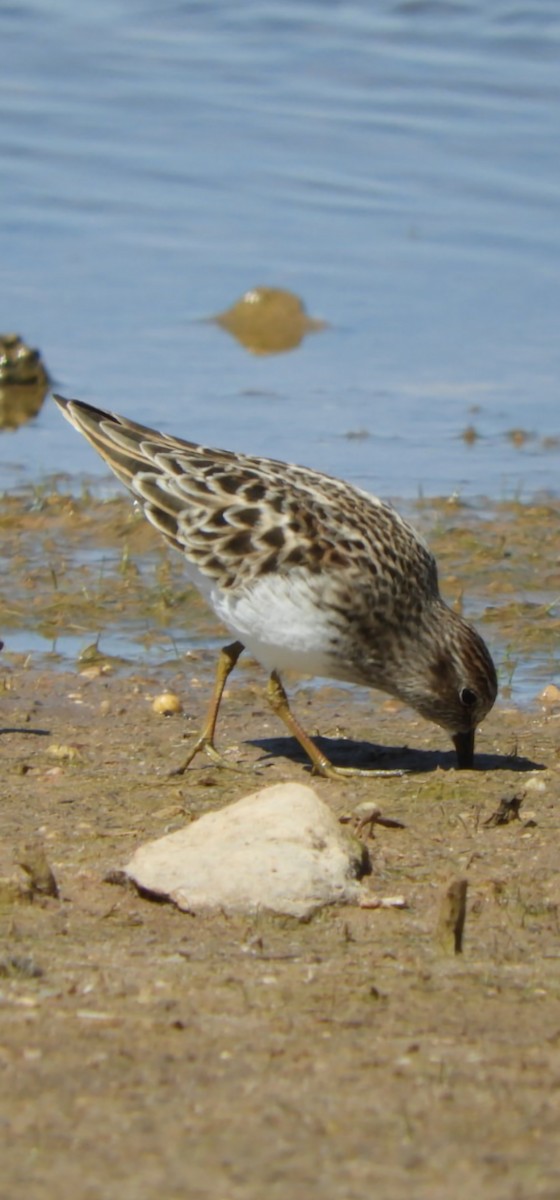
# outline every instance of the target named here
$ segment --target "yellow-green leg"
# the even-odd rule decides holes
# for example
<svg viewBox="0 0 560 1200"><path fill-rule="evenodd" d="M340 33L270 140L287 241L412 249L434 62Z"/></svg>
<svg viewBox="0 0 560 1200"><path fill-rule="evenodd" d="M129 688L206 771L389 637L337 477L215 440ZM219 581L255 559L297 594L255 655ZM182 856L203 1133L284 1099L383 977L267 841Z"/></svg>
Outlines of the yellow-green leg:
<svg viewBox="0 0 560 1200"><path fill-rule="evenodd" d="M218 661L214 686L206 718L200 733L182 764L170 772L171 777L183 774L198 752L203 749L216 765L230 769L238 769L221 755L216 749L214 743L214 738L219 708L227 681L244 649L243 643L235 642L224 647L221 651Z"/></svg>
<svg viewBox="0 0 560 1200"><path fill-rule="evenodd" d="M405 772L401 770L374 770L346 767L337 767L323 754L303 728L291 711L286 693L277 672L273 671L269 679L267 687L267 698L274 712L279 716L302 747L311 761L314 773L330 779L335 779L353 777L379 777L402 776Z"/></svg>

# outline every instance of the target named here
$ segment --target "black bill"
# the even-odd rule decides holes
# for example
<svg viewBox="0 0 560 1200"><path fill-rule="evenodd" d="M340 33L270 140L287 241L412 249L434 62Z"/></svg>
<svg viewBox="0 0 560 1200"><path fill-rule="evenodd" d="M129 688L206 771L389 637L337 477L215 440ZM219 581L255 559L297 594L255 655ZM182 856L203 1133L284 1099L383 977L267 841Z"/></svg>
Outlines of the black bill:
<svg viewBox="0 0 560 1200"><path fill-rule="evenodd" d="M475 730L473 729L466 732L460 732L453 736L453 742L456 750L457 758L457 766L459 769L472 768L473 764L475 735Z"/></svg>

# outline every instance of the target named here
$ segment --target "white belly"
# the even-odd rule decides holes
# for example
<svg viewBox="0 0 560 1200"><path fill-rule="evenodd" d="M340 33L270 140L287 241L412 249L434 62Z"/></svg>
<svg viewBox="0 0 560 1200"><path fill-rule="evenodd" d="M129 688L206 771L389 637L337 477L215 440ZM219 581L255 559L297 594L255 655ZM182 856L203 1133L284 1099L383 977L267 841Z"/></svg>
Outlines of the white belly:
<svg viewBox="0 0 560 1200"><path fill-rule="evenodd" d="M264 575L249 588L238 594L221 592L211 597L213 608L220 618L258 661L269 670L292 668L305 674L333 676L333 661L329 639L331 635L327 621L315 603L304 577L293 571L289 576Z"/></svg>
<svg viewBox="0 0 560 1200"><path fill-rule="evenodd" d="M221 589L192 563L187 560L185 565L188 578L205 597L220 620L267 671L292 669L303 674L363 683L363 679L340 659L331 644L334 628L328 618L328 607L321 604L321 588L316 577L311 577L304 571L295 569L285 576L272 573L261 576L250 586L237 591Z"/></svg>

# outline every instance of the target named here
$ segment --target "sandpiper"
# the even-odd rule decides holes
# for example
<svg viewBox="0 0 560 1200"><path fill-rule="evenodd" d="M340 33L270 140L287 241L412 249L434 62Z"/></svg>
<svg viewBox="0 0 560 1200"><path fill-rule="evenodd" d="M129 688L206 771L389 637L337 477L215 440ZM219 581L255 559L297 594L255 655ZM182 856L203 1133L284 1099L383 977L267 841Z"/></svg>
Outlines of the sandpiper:
<svg viewBox="0 0 560 1200"><path fill-rule="evenodd" d="M221 651L212 698L203 728L176 774L182 772L202 748L216 761L223 761L214 744L217 715L226 681L245 647L269 672L267 699L306 752L317 774L328 777L400 773L333 766L291 712L279 673L287 668L376 688L400 699L451 734L460 769L473 766L475 729L493 706L497 690L496 671L487 647L475 629L445 603L439 593L436 561L422 538L390 505L350 484L305 467L208 448L162 433L83 402L54 396L64 415L89 441L133 495L149 520L184 557L188 576L236 639Z"/></svg>

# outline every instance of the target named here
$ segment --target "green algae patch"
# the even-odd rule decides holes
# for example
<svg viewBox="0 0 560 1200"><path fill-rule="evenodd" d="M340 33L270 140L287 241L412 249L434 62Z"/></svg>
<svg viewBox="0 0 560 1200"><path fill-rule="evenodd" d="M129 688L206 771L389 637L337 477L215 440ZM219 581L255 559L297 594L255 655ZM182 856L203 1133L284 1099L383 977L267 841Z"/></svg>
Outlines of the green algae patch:
<svg viewBox="0 0 560 1200"><path fill-rule="evenodd" d="M124 497L104 502L85 493L81 498L43 489L3 497L0 501L0 529L2 536L2 580L0 587L3 631L18 630L36 634L63 653L69 636L83 640L84 649L94 638L100 639L118 630L134 644L149 641L168 628L192 624L204 633L208 626L207 610L195 589L186 583L180 557L171 555L157 534Z"/></svg>
<svg viewBox="0 0 560 1200"><path fill-rule="evenodd" d="M124 495L102 500L85 489L79 496L69 492L56 479L37 488L23 489L0 498L2 633L10 654L10 633L15 634L18 652L51 652L53 663L75 661L84 668L83 654L90 646L113 670L148 655L154 661L174 657L196 647L215 644L224 632L196 590L186 580L181 555L174 553ZM525 502L518 500L465 504L456 499L427 498L407 507L407 515L426 537L437 558L442 590L448 602L481 627L510 686L530 688L532 697L558 672L560 637L560 499L547 497Z"/></svg>

